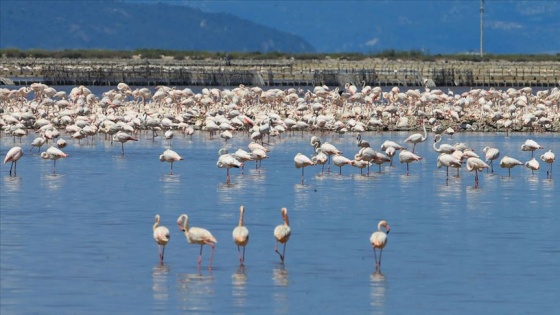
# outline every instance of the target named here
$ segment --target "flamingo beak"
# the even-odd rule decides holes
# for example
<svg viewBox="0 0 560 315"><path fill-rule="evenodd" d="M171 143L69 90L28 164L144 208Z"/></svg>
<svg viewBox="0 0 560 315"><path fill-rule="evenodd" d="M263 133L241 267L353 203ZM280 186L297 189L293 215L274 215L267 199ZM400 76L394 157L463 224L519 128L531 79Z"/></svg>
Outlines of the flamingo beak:
<svg viewBox="0 0 560 315"><path fill-rule="evenodd" d="M387 224L386 229L386 234L389 234L390 230L390 228Z"/></svg>

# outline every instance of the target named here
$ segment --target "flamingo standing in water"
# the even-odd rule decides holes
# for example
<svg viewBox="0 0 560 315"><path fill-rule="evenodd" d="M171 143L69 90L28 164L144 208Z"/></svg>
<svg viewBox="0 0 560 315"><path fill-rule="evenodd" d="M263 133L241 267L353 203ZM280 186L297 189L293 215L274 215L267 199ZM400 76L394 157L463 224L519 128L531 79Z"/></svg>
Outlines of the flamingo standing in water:
<svg viewBox="0 0 560 315"><path fill-rule="evenodd" d="M527 168L531 169L533 175L534 175L534 171L540 169L540 165L538 161L534 158L533 158L529 161L525 162L525 164L524 164Z"/></svg>
<svg viewBox="0 0 560 315"><path fill-rule="evenodd" d="M168 162L171 164L170 169L170 175L174 174L173 173L173 163L177 161L183 160L183 159L179 154L174 151L170 149L166 149L159 157L160 162Z"/></svg>
<svg viewBox="0 0 560 315"><path fill-rule="evenodd" d="M3 163L6 164L7 162L11 162L10 170L9 172L11 177L12 173L12 166L14 170L14 176L16 176L17 166L17 162L23 155L23 151L21 147L17 146L15 146L10 149L7 153L4 159Z"/></svg>
<svg viewBox="0 0 560 315"><path fill-rule="evenodd" d="M323 175L324 170L324 166L328 160L328 156L322 152L323 151L319 148L316 148L316 151L312 158L313 161L317 164L321 164L322 166L321 174L322 173Z"/></svg>
<svg viewBox="0 0 560 315"><path fill-rule="evenodd" d="M424 120L422 124L423 126L424 135L417 133L411 135L403 142L413 143L413 148L412 153L415 153L415 147L417 143L419 143L424 142L427 138L427 132L425 124L425 122Z"/></svg>
<svg viewBox="0 0 560 315"><path fill-rule="evenodd" d="M38 151L40 152L41 148L46 142L47 139L46 138L41 136L36 138L32 141L31 146L30 152L32 152L32 151L34 147L38 147Z"/></svg>
<svg viewBox="0 0 560 315"><path fill-rule="evenodd" d="M184 232L186 237L189 244L200 244L200 252L198 260L198 267L200 267L202 260L202 251L204 245L209 245L212 249L209 266L211 270L213 257L215 247L214 243L218 243L216 239L207 229L196 227L189 227L188 222L189 218L188 218L187 214L182 214L178 217L177 222L179 229Z"/></svg>
<svg viewBox="0 0 560 315"><path fill-rule="evenodd" d="M238 246L238 254L241 267L244 265L245 255L245 248L249 240L249 233L248 229L244 225L244 213L245 209L243 205L241 205L239 210L240 212L239 222L237 227L235 227L232 233L234 243ZM240 247L243 247L243 252L241 256L241 254Z"/></svg>
<svg viewBox="0 0 560 315"><path fill-rule="evenodd" d="M119 131L113 136L113 140L116 141L121 142L122 155L124 155L124 143L125 143L129 141L138 141L138 139L133 137L129 134L124 132Z"/></svg>
<svg viewBox="0 0 560 315"><path fill-rule="evenodd" d="M533 158L534 152L535 150L539 149L543 149L543 147L541 146L535 141L531 139L527 139L523 145L522 143L521 150L524 151L531 151L532 156Z"/></svg>
<svg viewBox="0 0 560 315"><path fill-rule="evenodd" d="M407 165L407 175L409 175L409 164L413 162L422 160L423 158L417 155L412 152L405 150L407 149L402 149L400 153L399 154L399 159L400 163L406 163Z"/></svg>
<svg viewBox="0 0 560 315"><path fill-rule="evenodd" d="M334 165L339 167L339 175L343 175L342 174L341 170L343 166L348 165L352 165L353 161L348 158L340 154L335 154L337 155L332 156L332 161Z"/></svg>
<svg viewBox="0 0 560 315"><path fill-rule="evenodd" d="M460 168L462 164L460 160L451 154L443 153L438 156L437 161L437 167L440 168L443 166L447 167L446 168L446 178L448 178L448 173L449 167Z"/></svg>
<svg viewBox="0 0 560 315"><path fill-rule="evenodd" d="M380 271L381 266L382 250L386 246L387 242L387 235L390 231L390 227L385 220L381 220L378 224L378 228L377 231L373 232L370 237L370 242L372 246L374 253L375 265L376 271ZM378 262L376 255L376 250L378 247L380 250L380 256ZM383 226L386 230L386 232L381 231Z"/></svg>
<svg viewBox="0 0 560 315"><path fill-rule="evenodd" d="M56 174L56 160L60 159L61 158L65 158L70 156L59 149L53 146L51 146L45 151L41 153L41 158L44 159L48 159L53 160L53 174Z"/></svg>
<svg viewBox="0 0 560 315"><path fill-rule="evenodd" d="M328 142L326 142L321 145L320 146L321 151L328 156L328 167L327 171L330 172L330 170L331 156L336 155L340 155L343 153L335 147L335 146Z"/></svg>
<svg viewBox="0 0 560 315"><path fill-rule="evenodd" d="M549 150L549 151L544 153L540 158L542 161L549 164L549 170L547 170L547 177L552 177L552 165L555 159L555 154L551 151L553 150Z"/></svg>
<svg viewBox="0 0 560 315"><path fill-rule="evenodd" d="M240 168L243 164L231 154L228 153L227 149L223 148L219 150L219 158L217 162L217 166L220 168L226 168L227 171L226 176L226 183L229 184L230 182L230 173L229 169L232 168Z"/></svg>
<svg viewBox="0 0 560 315"><path fill-rule="evenodd" d="M164 259L164 251L165 247L169 241L170 239L170 233L168 228L164 226L160 226L160 218L159 214L156 214L155 218L155 222L153 226L153 237L155 241L158 245L158 250L160 259L160 263L164 264L163 263Z"/></svg>
<svg viewBox="0 0 560 315"><path fill-rule="evenodd" d="M275 227L274 232L274 236L276 240L275 251L280 257L282 264L284 263L286 245L289 239L291 234L291 230L289 224L289 220L287 210L287 208L282 208L281 211L284 223ZM278 245L279 243L283 244L283 252L281 255L278 249Z"/></svg>
<svg viewBox="0 0 560 315"><path fill-rule="evenodd" d="M294 162L295 166L297 169L301 168L302 170L302 185L304 185L304 171L305 167L314 165L317 163L313 161L308 157L301 153L297 153L295 157L294 158Z"/></svg>
<svg viewBox="0 0 560 315"><path fill-rule="evenodd" d="M474 187L477 188L479 180L478 179L478 172L483 170L485 168L489 168L489 165L477 157L471 157L467 159L467 161L466 166L468 171L474 171L475 173L475 183Z"/></svg>
<svg viewBox="0 0 560 315"><path fill-rule="evenodd" d="M487 162L489 164L491 168L491 172L493 173L493 160L495 160L499 157L500 153L499 149L487 146L483 148L483 152L485 153L486 164Z"/></svg>
<svg viewBox="0 0 560 315"><path fill-rule="evenodd" d="M509 169L508 170L508 177L512 176L511 175L510 173L511 169L512 168L519 165L523 165L524 164L520 161L514 158L508 156L504 156L500 162L500 167Z"/></svg>

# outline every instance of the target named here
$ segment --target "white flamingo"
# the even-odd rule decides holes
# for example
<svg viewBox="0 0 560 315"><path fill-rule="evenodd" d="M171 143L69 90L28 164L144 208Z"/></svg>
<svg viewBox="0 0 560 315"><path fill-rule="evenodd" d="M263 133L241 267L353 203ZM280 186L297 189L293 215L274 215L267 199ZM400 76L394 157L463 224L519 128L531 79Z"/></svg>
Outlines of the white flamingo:
<svg viewBox="0 0 560 315"><path fill-rule="evenodd" d="M3 163L6 164L7 162L11 162L9 174L12 176L12 166L14 171L14 176L18 175L17 174L17 162L23 155L23 151L21 147L17 146L15 146L10 149L5 156Z"/></svg>
<svg viewBox="0 0 560 315"><path fill-rule="evenodd" d="M540 159L544 162L549 164L549 170L547 170L547 177L551 177L552 175L552 165L555 160L555 154L551 151L553 150L550 150L541 155Z"/></svg>
<svg viewBox="0 0 560 315"><path fill-rule="evenodd" d="M409 175L409 164L417 161L421 161L423 158L407 150L403 149L399 154L399 159L400 163L406 163L407 167L407 175Z"/></svg>
<svg viewBox="0 0 560 315"><path fill-rule="evenodd" d="M202 260L202 251L204 245L209 245L212 249L209 265L210 270L212 266L213 257L215 246L214 244L217 243L216 238L206 229L198 227L190 227L188 223L189 218L188 218L187 214L182 214L178 217L177 222L179 229L184 232L186 237L189 244L196 244L200 245L200 252L198 260L198 267L200 267Z"/></svg>
<svg viewBox="0 0 560 315"><path fill-rule="evenodd" d="M479 181L478 176L478 172L483 170L485 168L489 168L489 165L477 157L471 157L467 159L466 166L467 170L472 172L473 170L475 173L475 183L474 187L477 188L478 186Z"/></svg>
<svg viewBox="0 0 560 315"><path fill-rule="evenodd" d="M56 174L56 161L61 158L65 158L70 156L59 149L53 146L51 146L45 151L41 153L41 158L44 159L48 159L53 160L53 174Z"/></svg>
<svg viewBox="0 0 560 315"><path fill-rule="evenodd" d="M287 208L282 208L281 211L284 223L276 226L274 230L274 236L276 240L275 251L280 257L282 264L284 264L286 245L290 237L291 233L291 229L289 225L289 221ZM283 252L281 255L278 249L278 243L283 244Z"/></svg>
<svg viewBox="0 0 560 315"><path fill-rule="evenodd" d="M160 226L160 218L159 214L155 214L155 222L153 226L153 237L155 241L158 245L158 250L161 264L164 260L164 253L165 247L169 241L170 239L170 233L168 228L164 226Z"/></svg>
<svg viewBox="0 0 560 315"><path fill-rule="evenodd" d="M540 165L536 158L533 158L529 161L525 162L525 164L524 164L527 168L531 169L533 175L534 175L534 171L540 169Z"/></svg>
<svg viewBox="0 0 560 315"><path fill-rule="evenodd" d="M483 148L483 152L485 153L486 164L487 162L489 164L491 168L491 172L493 173L493 161L497 159L499 157L500 153L499 149L487 146Z"/></svg>
<svg viewBox="0 0 560 315"><path fill-rule="evenodd" d="M308 157L301 153L297 153L295 157L294 158L294 162L295 166L297 169L301 168L302 170L302 176L301 181L302 179L302 185L304 185L304 171L305 167L314 165L317 163L313 161Z"/></svg>
<svg viewBox="0 0 560 315"><path fill-rule="evenodd" d="M183 158L176 152L170 149L166 149L159 157L160 162L169 162L171 166L170 167L170 175L174 174L173 173L173 163L177 161L183 160Z"/></svg>
<svg viewBox="0 0 560 315"><path fill-rule="evenodd" d="M237 245L238 249L238 254L241 267L244 265L245 257L245 248L249 241L249 231L244 224L244 213L245 209L243 205L241 205L239 210L240 214L238 226L235 227L232 233L233 241ZM241 255L240 247L243 247L243 252Z"/></svg>
<svg viewBox="0 0 560 315"><path fill-rule="evenodd" d="M375 266L376 271L379 271L381 267L381 261L383 248L387 245L387 235L390 231L390 227L385 220L381 220L378 224L378 228L377 231L373 232L370 237L370 242L372 246L374 252ZM380 251L379 262L377 259L376 251L377 247ZM386 230L386 232L381 231L383 226Z"/></svg>
<svg viewBox="0 0 560 315"><path fill-rule="evenodd" d="M423 121L422 126L423 124L423 128L424 134L416 133L409 136L404 142L407 143L413 143L413 148L412 153L415 153L415 148L416 144L423 142L427 139L427 132L425 124L425 121Z"/></svg>
<svg viewBox="0 0 560 315"><path fill-rule="evenodd" d="M535 141L531 139L527 139L523 145L522 143L521 150L524 151L531 151L532 156L533 158L534 151L538 149L543 149L543 147L541 146Z"/></svg>
<svg viewBox="0 0 560 315"><path fill-rule="evenodd" d="M500 167L503 168L507 168L508 170L508 177L511 176L511 169L516 166L522 165L524 164L520 161L514 158L508 156L504 156L501 160L500 163Z"/></svg>

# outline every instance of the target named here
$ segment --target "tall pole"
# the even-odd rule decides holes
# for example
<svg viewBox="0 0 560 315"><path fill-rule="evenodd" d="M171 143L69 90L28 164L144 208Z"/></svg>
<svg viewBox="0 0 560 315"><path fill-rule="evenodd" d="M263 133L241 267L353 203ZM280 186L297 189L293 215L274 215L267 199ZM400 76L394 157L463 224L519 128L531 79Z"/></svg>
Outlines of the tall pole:
<svg viewBox="0 0 560 315"><path fill-rule="evenodd" d="M484 5L484 0L481 0L480 15L480 55L481 59L483 57L484 45L484 36L483 23Z"/></svg>

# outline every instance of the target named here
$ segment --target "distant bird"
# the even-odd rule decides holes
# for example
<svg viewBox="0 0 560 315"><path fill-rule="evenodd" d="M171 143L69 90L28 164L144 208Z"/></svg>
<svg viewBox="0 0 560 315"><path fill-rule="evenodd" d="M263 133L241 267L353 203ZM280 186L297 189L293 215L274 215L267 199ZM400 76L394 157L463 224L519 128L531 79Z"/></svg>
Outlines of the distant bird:
<svg viewBox="0 0 560 315"><path fill-rule="evenodd" d="M189 244L200 244L200 252L198 260L199 269L202 261L202 251L204 245L209 245L212 249L209 265L209 268L211 268L215 246L214 243L218 243L216 239L207 229L196 227L189 227L188 222L189 218L186 214L182 214L178 217L177 222L179 229L184 232L186 237Z"/></svg>
<svg viewBox="0 0 560 315"><path fill-rule="evenodd" d="M342 175L342 174L341 170L343 166L352 164L352 160L349 159L340 154L337 154L332 156L332 161L334 165L339 167L339 174Z"/></svg>
<svg viewBox="0 0 560 315"><path fill-rule="evenodd" d="M524 164L520 161L514 158L508 156L504 156L501 160L500 163L500 167L509 169L508 170L508 176L511 176L510 172L512 168L519 165L523 165Z"/></svg>
<svg viewBox="0 0 560 315"><path fill-rule="evenodd" d="M61 149L65 148L67 146L67 142L63 139L61 138L59 139L58 139L56 143L58 148Z"/></svg>
<svg viewBox="0 0 560 315"><path fill-rule="evenodd" d="M118 131L113 137L113 140L121 143L122 153L123 156L124 154L124 143L128 142L129 141L138 141L138 139L128 134L128 133Z"/></svg>
<svg viewBox="0 0 560 315"><path fill-rule="evenodd" d="M173 173L173 163L177 161L183 160L183 159L179 154L174 151L170 149L166 149L159 157L160 162L169 162L171 166L170 167L170 175L174 174Z"/></svg>
<svg viewBox="0 0 560 315"><path fill-rule="evenodd" d="M46 138L45 138L41 136L36 138L32 141L31 146L30 152L32 152L32 151L34 147L38 147L38 151L40 152L41 148L46 142Z"/></svg>
<svg viewBox="0 0 560 315"><path fill-rule="evenodd" d="M253 155L246 151L242 149L238 149L237 151L233 153L233 155L237 160L241 162L241 164L242 176L244 173L244 168L245 162L249 161L253 161L254 159Z"/></svg>
<svg viewBox="0 0 560 315"><path fill-rule="evenodd" d="M552 165L555 160L555 154L551 151L553 150L550 150L541 155L540 159L544 162L549 164L549 170L547 170L547 177L551 177L552 175Z"/></svg>
<svg viewBox="0 0 560 315"><path fill-rule="evenodd" d="M493 173L493 161L497 159L499 157L500 153L499 149L495 148L492 148L488 146L487 146L483 148L483 152L485 153L486 164L487 162L489 164L491 168L491 172Z"/></svg>
<svg viewBox="0 0 560 315"><path fill-rule="evenodd" d="M164 260L164 253L165 247L169 241L170 239L170 233L168 228L164 226L160 226L160 218L159 214L156 214L155 218L155 222L153 226L153 237L155 241L158 245L158 250L161 264Z"/></svg>
<svg viewBox="0 0 560 315"><path fill-rule="evenodd" d="M366 147L370 147L370 143L365 140L363 140L360 133L358 133L357 138L357 146L362 148Z"/></svg>
<svg viewBox="0 0 560 315"><path fill-rule="evenodd" d="M441 135L437 134L434 138L434 142L432 146L433 146L434 151L438 152L439 153L443 153L452 154L455 150L454 146L453 146L449 144L442 144L438 147L436 147L436 144L442 141L442 139Z"/></svg>
<svg viewBox="0 0 560 315"><path fill-rule="evenodd" d="M386 151L389 147L393 147L395 150L396 151L403 149L406 149L406 147L402 146L395 142L394 141L386 140L381 146L381 150Z"/></svg>
<svg viewBox="0 0 560 315"><path fill-rule="evenodd" d="M475 157L471 157L467 159L466 167L468 171L474 171L475 173L475 183L474 187L477 188L479 183L478 176L478 172L483 170L485 168L489 168L489 165L483 161L479 158Z"/></svg>
<svg viewBox="0 0 560 315"><path fill-rule="evenodd" d="M228 153L227 149L223 148L219 150L219 154L220 154L217 162L217 166L220 168L226 168L227 171L226 176L226 183L229 184L230 182L230 168L240 168L242 164L239 160L236 159L233 155Z"/></svg>
<svg viewBox="0 0 560 315"><path fill-rule="evenodd" d="M10 170L9 173L11 177L12 175L12 166L14 171L14 176L16 176L17 170L17 162L23 155L23 151L21 147L17 146L15 146L10 149L7 153L4 159L3 163L6 164L7 162L11 162Z"/></svg>
<svg viewBox="0 0 560 315"><path fill-rule="evenodd" d="M294 162L295 166L297 169L301 168L302 170L302 176L301 181L302 179L302 185L304 185L304 171L305 167L314 165L317 163L313 161L308 157L301 153L297 153L295 157L294 158Z"/></svg>
<svg viewBox="0 0 560 315"><path fill-rule="evenodd" d="M427 138L427 132L425 124L425 122L424 120L422 124L423 126L424 135L417 133L411 135L403 142L408 143L413 143L413 148L412 153L415 153L415 147L417 143L424 142Z"/></svg>
<svg viewBox="0 0 560 315"><path fill-rule="evenodd" d="M342 154L342 152L335 147L335 146L328 142L326 142L320 145L320 147L321 151L328 156L328 172L330 172L330 170L331 156L339 154L338 155Z"/></svg>
<svg viewBox="0 0 560 315"><path fill-rule="evenodd" d="M532 156L533 158L534 151L538 149L543 149L543 147L541 146L535 141L531 139L527 139L523 145L522 143L521 150L524 151L531 151Z"/></svg>
<svg viewBox="0 0 560 315"><path fill-rule="evenodd" d="M451 154L443 153L438 156L437 161L437 167L440 168L444 166L446 167L446 178L448 178L448 175L449 167L451 167L459 169L462 165L461 161Z"/></svg>
<svg viewBox="0 0 560 315"><path fill-rule="evenodd" d="M310 140L310 142L311 146L315 149L319 148L321 146L321 142L320 138L316 136L312 136Z"/></svg>
<svg viewBox="0 0 560 315"><path fill-rule="evenodd" d="M275 227L274 232L274 236L276 240L275 251L280 257L282 263L284 263L286 245L289 239L291 234L291 230L289 224L289 220L287 210L286 208L282 208L281 211L284 223ZM278 245L279 243L283 244L283 252L281 255L278 249Z"/></svg>
<svg viewBox="0 0 560 315"><path fill-rule="evenodd" d="M406 163L407 165L407 175L409 175L409 164L414 162L422 160L423 158L411 152L404 149L399 153L399 159L400 163Z"/></svg>
<svg viewBox="0 0 560 315"><path fill-rule="evenodd" d="M41 153L41 158L44 159L48 159L53 160L53 174L56 174L56 161L61 158L65 158L70 156L59 149L53 146L51 146L45 151Z"/></svg>
<svg viewBox="0 0 560 315"><path fill-rule="evenodd" d="M316 152L315 153L312 157L311 159L317 164L323 165L322 166L321 174L322 173L323 175L324 170L324 166L327 162L328 160L328 156L322 152L323 151L319 148L316 148Z"/></svg>
<svg viewBox="0 0 560 315"><path fill-rule="evenodd" d="M381 220L378 224L378 228L377 231L373 232L370 237L370 242L372 246L374 253L375 265L376 271L379 271L381 267L382 249L386 246L387 242L387 235L390 231L390 227L385 220ZM376 253L376 248L379 248L380 252L379 260L377 260ZM386 228L386 233L382 231L382 227Z"/></svg>
<svg viewBox="0 0 560 315"><path fill-rule="evenodd" d="M173 140L174 135L173 131L169 129L170 130L166 130L164 134L164 138L169 141L168 142L170 145L171 143L172 138Z"/></svg>
<svg viewBox="0 0 560 315"><path fill-rule="evenodd" d="M525 162L525 164L524 164L527 168L531 169L533 175L534 173L534 171L540 169L540 165L538 161L534 158L533 158L529 161Z"/></svg>
<svg viewBox="0 0 560 315"><path fill-rule="evenodd" d="M238 226L235 227L232 233L234 243L238 246L238 254L241 267L244 265L245 257L245 248L249 241L249 230L244 225L244 213L245 209L243 205L241 205L239 210L240 214ZM241 254L240 247L243 247L243 252L241 256Z"/></svg>

